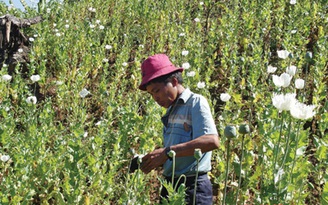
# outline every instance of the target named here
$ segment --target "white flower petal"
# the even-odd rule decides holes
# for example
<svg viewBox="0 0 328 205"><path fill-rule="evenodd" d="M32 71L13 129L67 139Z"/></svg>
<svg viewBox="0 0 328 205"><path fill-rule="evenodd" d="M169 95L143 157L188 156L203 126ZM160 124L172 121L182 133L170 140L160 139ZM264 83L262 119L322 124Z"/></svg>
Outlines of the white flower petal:
<svg viewBox="0 0 328 205"><path fill-rule="evenodd" d="M286 59L289 55L291 53L286 50L279 50L278 52L277 50L278 57L282 59Z"/></svg>
<svg viewBox="0 0 328 205"><path fill-rule="evenodd" d="M286 69L286 74L287 72L290 76L294 76L296 74L296 70L297 70L296 66L292 65L290 67L289 65Z"/></svg>
<svg viewBox="0 0 328 205"><path fill-rule="evenodd" d="M298 89L303 89L304 87L305 81L302 79L296 79L295 82L295 88Z"/></svg>
<svg viewBox="0 0 328 205"><path fill-rule="evenodd" d="M280 111L287 110L287 111L291 110L291 109L295 104L297 100L296 99L296 95L295 93L279 94L274 93L273 95L272 102L273 106L277 108Z"/></svg>
<svg viewBox="0 0 328 205"><path fill-rule="evenodd" d="M190 64L187 62L186 62L182 64L182 68L187 69L191 68L190 67Z"/></svg>
<svg viewBox="0 0 328 205"><path fill-rule="evenodd" d="M270 65L267 67L267 72L270 73L274 73L277 69L277 67L274 67Z"/></svg>
<svg viewBox="0 0 328 205"><path fill-rule="evenodd" d="M187 56L189 53L189 51L185 50L183 52L182 50L182 55L185 56Z"/></svg>
<svg viewBox="0 0 328 205"><path fill-rule="evenodd" d="M80 97L84 98L89 94L91 93L86 89L85 88L79 93Z"/></svg>
<svg viewBox="0 0 328 205"><path fill-rule="evenodd" d="M36 82L40 80L40 75L33 75L29 78L34 82Z"/></svg>
<svg viewBox="0 0 328 205"><path fill-rule="evenodd" d="M13 77L7 74L6 74L2 76L2 80L6 81L10 81L12 78Z"/></svg>
<svg viewBox="0 0 328 205"><path fill-rule="evenodd" d="M3 162L7 162L10 158L10 156L8 155L2 155L0 158L1 161Z"/></svg>
<svg viewBox="0 0 328 205"><path fill-rule="evenodd" d="M201 89L204 88L205 88L205 82L198 82L197 85L197 87Z"/></svg>
<svg viewBox="0 0 328 205"><path fill-rule="evenodd" d="M226 102L230 100L231 98L231 96L227 93L221 93L220 96L221 101Z"/></svg>

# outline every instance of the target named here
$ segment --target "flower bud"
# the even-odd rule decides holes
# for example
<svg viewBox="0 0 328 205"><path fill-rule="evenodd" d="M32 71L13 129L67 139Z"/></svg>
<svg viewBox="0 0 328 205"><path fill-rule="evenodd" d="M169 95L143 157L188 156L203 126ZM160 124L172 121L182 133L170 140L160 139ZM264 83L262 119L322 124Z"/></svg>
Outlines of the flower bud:
<svg viewBox="0 0 328 205"><path fill-rule="evenodd" d="M194 156L198 161L202 156L202 154L201 149L198 148L194 150Z"/></svg>
<svg viewBox="0 0 328 205"><path fill-rule="evenodd" d="M306 51L305 59L307 62L311 62L312 60L312 56L313 58L312 52L308 51L307 53Z"/></svg>
<svg viewBox="0 0 328 205"><path fill-rule="evenodd" d="M237 135L236 131L236 127L231 125L227 126L226 126L224 130L224 134L228 139L235 138Z"/></svg>
<svg viewBox="0 0 328 205"><path fill-rule="evenodd" d="M250 128L248 124L241 124L243 125L239 125L239 129L238 132L242 134L246 134L250 132Z"/></svg>
<svg viewBox="0 0 328 205"><path fill-rule="evenodd" d="M291 58L293 58L295 56L291 53L289 53L288 57Z"/></svg>

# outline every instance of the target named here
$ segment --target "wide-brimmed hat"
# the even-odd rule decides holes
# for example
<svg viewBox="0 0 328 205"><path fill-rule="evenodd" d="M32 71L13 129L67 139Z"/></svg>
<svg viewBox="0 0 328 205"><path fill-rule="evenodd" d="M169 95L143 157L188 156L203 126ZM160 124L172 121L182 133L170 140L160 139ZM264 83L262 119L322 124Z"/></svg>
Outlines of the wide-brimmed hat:
<svg viewBox="0 0 328 205"><path fill-rule="evenodd" d="M141 90L146 90L146 84L150 82L152 80L161 76L177 71L183 71L183 68L179 68L174 66L169 59L167 55L163 54L156 54L154 55L149 57L142 63L141 67L142 77L142 81L139 86L140 91Z"/></svg>

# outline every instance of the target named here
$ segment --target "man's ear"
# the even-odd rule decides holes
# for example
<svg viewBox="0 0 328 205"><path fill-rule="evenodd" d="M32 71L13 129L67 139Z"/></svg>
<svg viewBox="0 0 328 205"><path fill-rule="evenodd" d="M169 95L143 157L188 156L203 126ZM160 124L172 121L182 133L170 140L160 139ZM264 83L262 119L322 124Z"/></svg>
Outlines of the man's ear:
<svg viewBox="0 0 328 205"><path fill-rule="evenodd" d="M175 77L172 78L172 83L173 87L176 87L179 83L177 78Z"/></svg>

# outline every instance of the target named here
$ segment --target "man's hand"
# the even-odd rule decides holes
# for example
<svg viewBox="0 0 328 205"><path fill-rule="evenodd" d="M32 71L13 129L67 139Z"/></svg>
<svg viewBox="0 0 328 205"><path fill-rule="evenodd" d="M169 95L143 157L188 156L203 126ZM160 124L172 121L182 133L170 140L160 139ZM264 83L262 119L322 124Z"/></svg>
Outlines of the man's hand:
<svg viewBox="0 0 328 205"><path fill-rule="evenodd" d="M147 174L152 170L157 168L161 166L165 163L168 158L166 155L165 150L165 148L158 148L144 156L142 159L141 170L146 174Z"/></svg>

